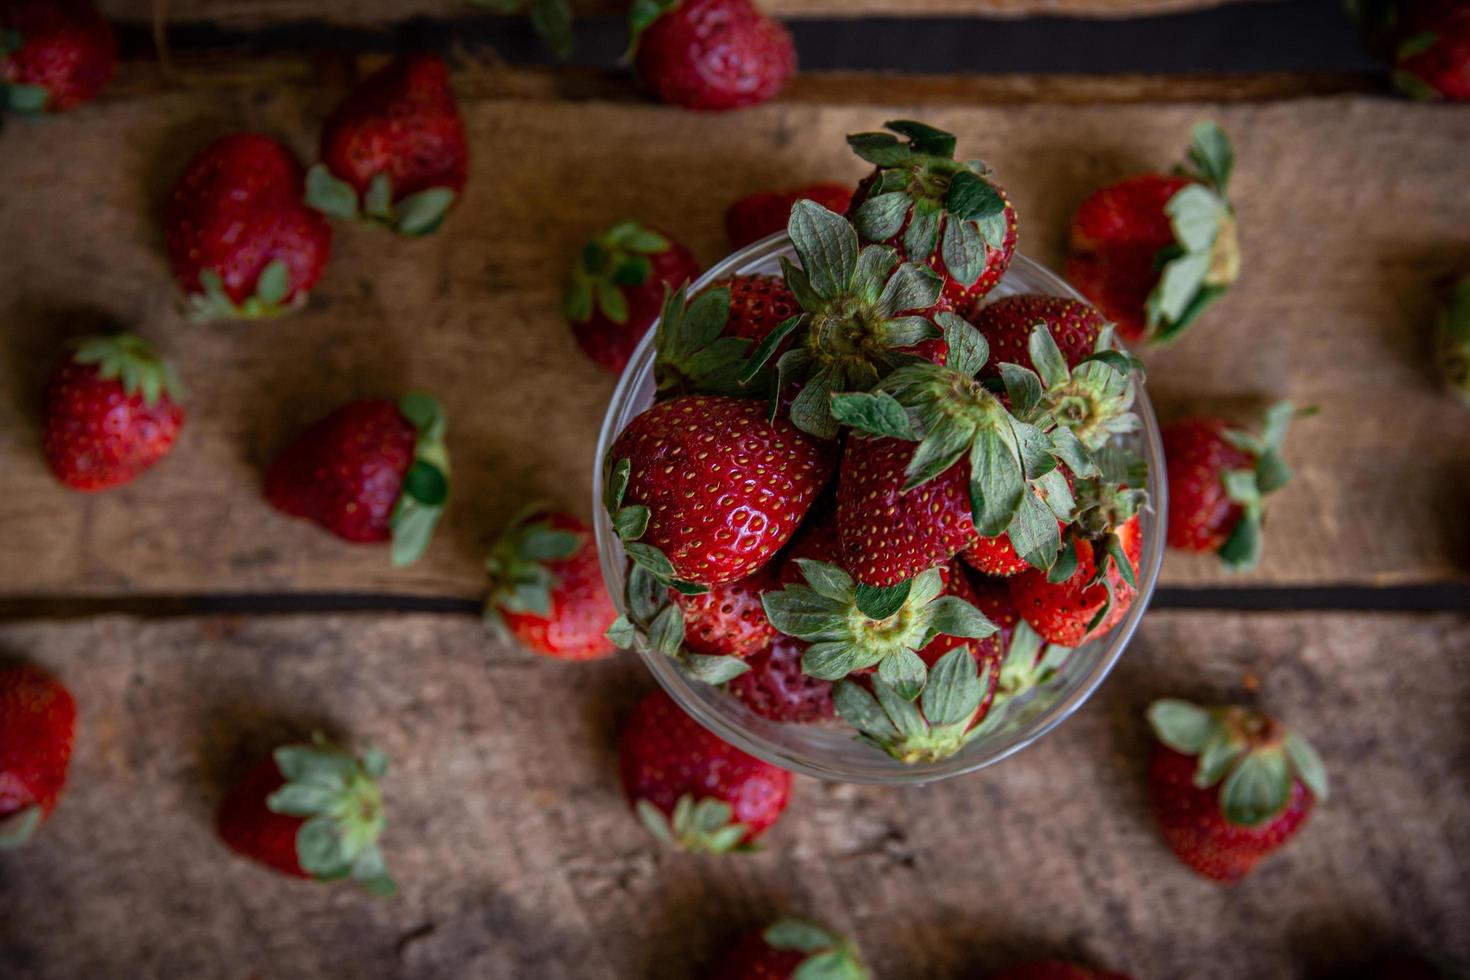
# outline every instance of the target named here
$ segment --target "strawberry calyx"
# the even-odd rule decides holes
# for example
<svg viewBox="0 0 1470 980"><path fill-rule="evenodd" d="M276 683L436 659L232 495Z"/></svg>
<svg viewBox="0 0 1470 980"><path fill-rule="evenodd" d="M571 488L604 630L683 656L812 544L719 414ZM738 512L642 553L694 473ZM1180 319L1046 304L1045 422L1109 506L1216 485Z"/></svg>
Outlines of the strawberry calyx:
<svg viewBox="0 0 1470 980"><path fill-rule="evenodd" d="M900 260L895 249L880 245L859 246L858 233L845 218L807 199L794 203L787 230L801 263L800 268L782 257L785 282L804 312L783 321L753 350L740 376L742 383L750 384L789 338L792 346L777 359L770 401L772 419L780 406L780 393L790 382L803 382L790 408L791 422L804 431L827 440L838 435L839 424L828 409L833 392L868 390L893 370L921 359L901 349L941 336L929 316L911 312L931 309L940 297L943 281L930 267Z"/></svg>
<svg viewBox="0 0 1470 980"><path fill-rule="evenodd" d="M186 296L188 318L196 322L224 319L269 319L289 313L304 305L307 295L303 290L287 301L292 288L289 266L283 259L275 259L264 266L257 278L254 294L238 304L226 292L221 274L212 269L203 269L198 274L198 280L203 292Z"/></svg>
<svg viewBox="0 0 1470 980"><path fill-rule="evenodd" d="M1005 362L999 366L1012 413L1023 421L1051 428L1053 423L1071 432L1087 450L1098 450L1116 435L1136 431L1142 423L1131 409L1135 400L1134 377L1141 381L1144 373L1141 361L1130 353L1115 348L1111 324L1100 331L1092 354L1070 368L1047 325L1038 321L1028 339L1028 351L1036 371Z"/></svg>
<svg viewBox="0 0 1470 980"><path fill-rule="evenodd" d="M95 367L98 377L105 380L119 380L126 395L141 395L145 404L152 408L164 396L177 401L184 392L175 369L147 342L132 334L120 333L83 338L76 343L70 359L77 364Z"/></svg>
<svg viewBox="0 0 1470 980"><path fill-rule="evenodd" d="M1154 262L1161 276L1145 303L1145 322L1151 339L1164 342L1178 336L1233 284L1239 273L1240 258L1234 211L1225 193L1234 163L1233 146L1223 130L1212 121L1202 121L1193 128L1188 158L1194 169L1180 171L1195 180L1175 193L1164 206L1176 240L1158 253Z"/></svg>
<svg viewBox="0 0 1470 980"><path fill-rule="evenodd" d="M687 288L683 287L666 293L655 339L656 352L655 371L656 389L660 396L695 393L712 395L747 396L764 392L770 376L754 378L748 384L740 382L740 374L751 344L749 339L723 335L730 314L731 292L729 286L716 286L703 291L691 301L686 300Z"/></svg>
<svg viewBox="0 0 1470 980"><path fill-rule="evenodd" d="M621 288L640 286L648 282L654 273L649 256L665 252L672 246L668 238L629 219L612 225L583 247L574 266L564 299L564 310L569 320L578 323L587 322L596 311L617 325L625 324L629 317L629 309Z"/></svg>
<svg viewBox="0 0 1470 980"><path fill-rule="evenodd" d="M0 852L18 848L29 841L41 824L44 817L44 808L39 804L32 804L0 816Z"/></svg>
<svg viewBox="0 0 1470 980"><path fill-rule="evenodd" d="M833 699L838 714L860 732L859 739L874 745L905 764L936 761L953 756L982 730L974 725L989 681L990 664L981 669L966 646L960 646L940 657L929 672L928 682L916 701L904 697L880 676L868 679L872 692L863 684L847 678L834 684Z"/></svg>
<svg viewBox="0 0 1470 980"><path fill-rule="evenodd" d="M307 172L305 203L328 216L344 220L361 220L383 226L409 237L421 237L432 233L440 227L457 197L456 191L448 187L430 187L394 201L391 176L385 172L375 173L361 199L353 185L335 176L325 164L319 162Z"/></svg>
<svg viewBox="0 0 1470 980"><path fill-rule="evenodd" d="M911 363L892 372L871 392L848 392L831 397L830 415L867 435L904 439L918 443L906 469L905 493L935 478L969 455L972 520L979 535L986 538L1007 534L1017 553L1030 564L1042 570L1051 568L1061 544L1058 521L1071 521L1074 502L1060 463L1080 477L1095 472L1089 453L1072 432L1043 413L1029 413L1034 422L1015 416L998 396L975 378L990 356L985 337L960 316L942 312L934 318L943 328L949 347L945 364ZM1024 409L1039 405L1040 380L1031 389ZM1031 374L1012 364L1007 379Z"/></svg>
<svg viewBox="0 0 1470 980"><path fill-rule="evenodd" d="M543 505L535 504L522 509L512 520L495 544L485 563L491 583L483 613L487 626L502 636L510 635L502 617L502 611L547 618L551 615L552 592L558 585L557 577L546 563L567 560L574 556L582 545L583 537L575 531L554 527L545 517L547 510Z"/></svg>
<svg viewBox="0 0 1470 980"><path fill-rule="evenodd" d="M1280 454L1291 421L1296 417L1315 414L1315 406L1298 410L1290 401L1280 401L1266 409L1261 435L1239 430L1227 430L1221 435L1230 444L1252 455L1255 461L1254 469L1225 471L1220 476L1228 497L1242 507L1242 516L1217 552L1222 562L1229 570L1244 571L1253 568L1259 560L1263 542L1264 498L1288 484L1295 473Z"/></svg>
<svg viewBox="0 0 1470 980"><path fill-rule="evenodd" d="M925 261L938 250L950 277L966 288L974 283L985 270L988 249L1003 249L1007 233L1005 197L990 180L991 172L982 160L955 160L956 137L952 134L913 120L896 120L883 124L893 133L863 133L848 135L847 141L857 155L877 168L872 184L853 213L854 224L865 241L885 242L903 230L904 254L913 261Z"/></svg>
<svg viewBox="0 0 1470 980"><path fill-rule="evenodd" d="M686 622L683 610L677 602L670 601L670 590L687 595L697 595L708 591L707 587L679 581L662 575L635 560L625 583L624 604L626 611L617 618L604 634L618 648L658 653L675 661L686 676L703 683L717 685L733 679L750 670L750 664L737 656L695 653L686 647Z"/></svg>
<svg viewBox="0 0 1470 980"><path fill-rule="evenodd" d="M1450 301L1440 313L1436 333L1436 359L1440 371L1452 390L1466 405L1470 407L1470 276L1457 285Z"/></svg>
<svg viewBox="0 0 1470 980"><path fill-rule="evenodd" d="M776 629L809 644L802 657L802 671L817 679L834 681L876 666L878 679L910 703L925 690L931 674L918 652L940 635L977 639L992 635L998 629L976 606L954 595L944 595L944 582L939 568L931 568L897 585L879 588L860 584L838 565L799 557L796 562L808 584L792 583L761 597L767 618Z"/></svg>
<svg viewBox="0 0 1470 980"><path fill-rule="evenodd" d="M1077 550L1079 542L1087 541L1094 566L1093 574L1083 587L1100 585L1106 589L1106 597L1085 628L1089 634L1106 619L1115 600L1112 570L1116 569L1121 580L1131 588L1137 589L1136 572L1117 531L1149 504L1146 488L1147 463L1119 446L1108 445L1093 456L1094 473L1076 483L1076 515L1063 536L1061 548L1046 578L1053 584L1062 584L1077 574L1080 562Z"/></svg>
<svg viewBox="0 0 1470 980"><path fill-rule="evenodd" d="M1328 777L1321 757L1306 739L1264 714L1238 706L1205 709L1180 699L1164 699L1154 702L1147 711L1148 721L1159 741L1176 752L1199 758L1193 785L1202 790L1220 784L1221 813L1228 823L1251 828L1265 824L1285 810L1290 801L1293 781L1299 779L1320 802L1328 799Z"/></svg>
<svg viewBox="0 0 1470 980"><path fill-rule="evenodd" d="M635 803L635 811L640 820L655 837L667 844L695 853L724 854L757 850L756 846L744 841L749 829L746 824L734 821L732 804L716 798L695 799L692 794L684 794L677 800L671 813L666 815L655 805L642 798Z"/></svg>
<svg viewBox="0 0 1470 980"><path fill-rule="evenodd" d="M302 869L319 882L350 878L372 894L388 897L397 892L377 842L386 824L379 782L389 763L382 751L370 748L357 757L331 744L321 733L315 733L311 743L282 746L272 756L285 782L266 799L266 807L274 813L305 819L296 836L297 857Z"/></svg>
<svg viewBox="0 0 1470 980"><path fill-rule="evenodd" d="M848 941L806 921L788 917L774 922L762 931L761 938L769 948L781 951L804 953L805 957L790 975L793 980L869 980L870 975L860 962L853 947Z"/></svg>
<svg viewBox="0 0 1470 980"><path fill-rule="evenodd" d="M399 402L399 411L417 430L414 459L403 479L401 493L390 516L390 527L392 536L391 561L396 568L411 565L423 556L444 509L449 493L449 459L444 437L446 422L442 407L432 396L419 392L406 394Z"/></svg>
<svg viewBox="0 0 1470 980"><path fill-rule="evenodd" d="M528 16L532 27L556 58L564 59L570 56L575 47L572 29L574 14L570 0L466 0L470 5L483 8L500 15L509 16L525 12Z"/></svg>

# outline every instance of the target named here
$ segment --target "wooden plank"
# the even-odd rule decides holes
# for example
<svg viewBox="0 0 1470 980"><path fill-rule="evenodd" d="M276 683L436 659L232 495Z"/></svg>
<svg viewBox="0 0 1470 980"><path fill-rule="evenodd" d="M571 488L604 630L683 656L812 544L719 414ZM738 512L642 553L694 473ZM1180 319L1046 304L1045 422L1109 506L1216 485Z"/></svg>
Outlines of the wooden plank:
<svg viewBox="0 0 1470 980"><path fill-rule="evenodd" d="M583 666L554 664L489 643L471 619L414 616L143 621L120 618L0 627L0 649L42 662L73 686L83 718L68 796L32 847L0 858L0 960L16 980L124 975L141 978L270 976L623 978L697 976L739 930L783 912L819 916L859 939L880 977L963 977L1040 951L1093 960L1139 976L1204 979L1332 976L1386 946L1470 958L1470 791L1457 765L1469 749L1462 709L1470 690L1470 619L1451 617L1157 613L1092 703L1037 745L989 771L927 787L894 789L798 782L791 809L758 855L706 860L661 850L626 811L617 787L611 746L619 720L651 682L632 659ZM1142 771L1148 742L1140 711L1156 695L1238 700L1245 677L1259 684L1261 702L1312 736L1332 771L1333 794L1298 839L1237 888L1221 888L1189 874L1162 846L1146 810ZM278 878L232 856L212 838L210 811L232 778L270 745L317 725L352 733L390 753L388 856L403 889L393 902Z"/></svg>
<svg viewBox="0 0 1470 980"><path fill-rule="evenodd" d="M1115 18L1156 15L1212 8L1234 0L763 0L761 6L774 16L785 18L837 18L867 16L929 17L942 16L1022 17L1031 16L1069 16ZM319 21L354 28L384 27L414 18L446 18L474 16L474 10L456 0L237 0L166 0L167 19L177 23L208 22L232 28L258 27L305 21ZM154 14L155 0L99 0L99 5L112 19L128 21L150 21ZM626 0L572 0L577 16L622 17L627 9Z"/></svg>
<svg viewBox="0 0 1470 980"><path fill-rule="evenodd" d="M1470 456L1470 433L1459 408L1435 391L1422 352L1436 281L1470 264L1462 233L1470 223L1470 200L1463 195L1470 111L1350 95L1240 102L1025 102L906 104L902 87L874 103L872 86L826 102L800 98L725 117L585 95L574 101L543 99L547 75L467 73L465 112L475 153L470 190L442 235L420 242L394 241L371 228L341 227L332 264L306 313L273 324L194 326L181 319L158 242L158 207L184 160L210 137L243 126L275 132L309 155L316 126L340 95L301 67L283 75L228 63L208 81L160 92L151 74L90 110L11 130L0 166L0 239L25 243L0 269L0 358L7 380L0 407L0 522L11 537L0 558L0 590L10 595L358 590L474 596L481 588L480 560L498 525L530 495L586 512L595 435L612 382L581 359L558 315L565 266L579 244L605 223L630 215L673 231L709 262L725 252L720 218L727 201L757 188L860 175L841 137L903 113L952 129L1001 173L1022 215L1022 250L1046 263L1060 262L1068 216L1091 187L1175 157L1192 121L1214 115L1236 136L1240 158L1235 184L1246 254L1244 280L1199 329L1170 350L1151 355L1151 389L1169 414L1286 395L1324 409L1292 438L1300 481L1273 501L1268 557L1253 577L1227 580L1211 561L1170 561L1169 583L1415 582L1463 575L1470 515L1455 497ZM447 522L424 562L394 573L381 552L350 547L268 510L257 494L261 466L294 432L344 399L417 387L437 391L448 407L456 486ZM171 352L192 389L186 433L175 457L132 487L87 498L62 491L40 462L35 411L41 382L63 339L107 320L136 326ZM1040 88L1079 95L1077 81Z"/></svg>

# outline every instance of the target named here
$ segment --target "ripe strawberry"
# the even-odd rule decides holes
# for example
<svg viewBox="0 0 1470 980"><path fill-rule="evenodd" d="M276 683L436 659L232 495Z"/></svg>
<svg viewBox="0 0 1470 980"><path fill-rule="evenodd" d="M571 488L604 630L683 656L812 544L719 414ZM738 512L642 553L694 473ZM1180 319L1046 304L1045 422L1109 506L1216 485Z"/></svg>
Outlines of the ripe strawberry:
<svg viewBox="0 0 1470 980"><path fill-rule="evenodd" d="M726 110L759 104L773 98L796 71L796 52L791 36L783 24L767 16L750 0L638 0L629 8L635 75L660 101L698 110Z"/></svg>
<svg viewBox="0 0 1470 980"><path fill-rule="evenodd" d="M887 133L850 134L847 141L859 157L875 166L875 170L858 185L849 214L863 242L890 244L904 260L925 263L943 278L945 298L951 308L962 308L987 293L1001 280L1014 254L1017 238L1017 217L1004 191L981 160L955 160L955 136L918 122L904 120L885 122L885 127L908 141Z"/></svg>
<svg viewBox="0 0 1470 980"><path fill-rule="evenodd" d="M286 147L264 135L241 132L212 142L191 161L173 189L164 217L165 240L175 276L195 319L271 317L300 307L321 275L331 247L331 230L324 217L302 203L304 173Z"/></svg>
<svg viewBox="0 0 1470 980"><path fill-rule="evenodd" d="M1460 0L1358 0L1352 5L1367 33L1370 46L1393 64L1393 80L1399 89L1417 100L1470 101L1470 9Z"/></svg>
<svg viewBox="0 0 1470 980"><path fill-rule="evenodd" d="M224 800L217 815L217 829L222 840L235 851L284 875L327 882L349 877L372 894L390 896L397 892L377 842L386 824L379 782L389 764L382 752L371 748L358 757L334 746L317 733L311 744L282 745L253 769Z"/></svg>
<svg viewBox="0 0 1470 980"><path fill-rule="evenodd" d="M1067 276L1130 341L1174 339L1237 279L1240 263L1234 213L1225 193L1234 162L1230 141L1214 122L1201 122L1193 128L1189 159L1195 170L1174 175L1152 174L1132 177L1098 191L1081 204L1071 226L1073 256L1067 265Z"/></svg>
<svg viewBox="0 0 1470 980"><path fill-rule="evenodd" d="M398 58L369 76L339 105L323 126L320 163L312 167L307 179L307 203L324 213L345 220L363 218L409 236L422 236L437 230L462 191L467 178L468 152L464 129L449 81L448 67L437 56L417 54Z"/></svg>
<svg viewBox="0 0 1470 980"><path fill-rule="evenodd" d="M95 98L111 79L117 66L117 42L107 21L88 0L7 0L0 4L0 107L23 113L60 112Z"/></svg>
<svg viewBox="0 0 1470 980"><path fill-rule="evenodd" d="M1054 960L1039 960L1013 965L988 974L988 980L1131 980L1126 974L1095 970L1071 963Z"/></svg>
<svg viewBox="0 0 1470 980"><path fill-rule="evenodd" d="M413 392L396 403L382 399L365 399L348 403L312 426L275 458L266 475L265 494L269 504L287 515L308 519L350 542L392 542L391 558L395 567L414 563L425 551L448 496L448 455L443 441L445 422L440 405L429 395Z"/></svg>
<svg viewBox="0 0 1470 980"><path fill-rule="evenodd" d="M854 191L850 186L833 184L814 184L790 191L776 192L758 192L740 199L730 206L725 215L725 227L732 246L738 250L769 236L785 231L790 215L791 209L797 200L812 200L828 210L841 214L849 209Z"/></svg>
<svg viewBox="0 0 1470 980"><path fill-rule="evenodd" d="M1217 551L1223 563L1232 570L1246 570L1256 565L1262 551L1263 497L1286 485L1293 473L1279 454L1290 422L1297 413L1290 402L1279 402L1267 410L1261 436L1233 429L1225 420L1214 418L1186 419L1164 427L1163 438L1169 484L1168 545L1193 552Z"/></svg>
<svg viewBox="0 0 1470 980"><path fill-rule="evenodd" d="M631 219L614 224L582 249L571 275L565 298L565 311L577 342L587 356L610 373L620 374L651 325L659 316L668 290L678 289L699 275L699 265L691 253L667 234L645 228Z"/></svg>
<svg viewBox="0 0 1470 980"><path fill-rule="evenodd" d="M724 956L716 973L716 980L868 980L870 975L860 962L850 943L809 922L786 918L744 936L738 944Z"/></svg>
<svg viewBox="0 0 1470 980"><path fill-rule="evenodd" d="M802 670L801 661L808 645L787 636L777 634L766 649L749 658L749 670L727 683L726 690L758 715L774 721L796 723L813 723L830 719L836 715L832 700L832 683L812 677Z"/></svg>
<svg viewBox="0 0 1470 980"><path fill-rule="evenodd" d="M1470 407L1470 276L1459 281L1451 298L1439 316L1436 333L1436 353L1439 368L1451 390L1461 401Z"/></svg>
<svg viewBox="0 0 1470 980"><path fill-rule="evenodd" d="M1245 876L1261 859L1280 848L1300 830L1317 802L1328 799L1328 779L1322 760L1306 740L1270 717L1242 707L1204 709L1180 700L1159 700L1149 707L1148 719L1160 744L1156 745L1148 776L1152 807L1170 847L1180 859L1203 876L1229 884Z"/></svg>
<svg viewBox="0 0 1470 980"><path fill-rule="evenodd" d="M44 450L49 466L60 481L74 490L93 491L128 483L170 453L184 421L184 411L175 400L181 395L181 387L172 366L140 338L126 334L87 338L78 342L68 360L51 376L45 395L44 422Z"/></svg>
<svg viewBox="0 0 1470 980"><path fill-rule="evenodd" d="M726 286L730 291L730 318L725 330L727 334L759 343L771 334L781 323L803 312L795 297L782 279L776 276L752 274L737 276L714 283L711 288Z"/></svg>
<svg viewBox="0 0 1470 980"><path fill-rule="evenodd" d="M73 697L61 683L36 667L24 665L0 666L0 851L25 844L53 811L64 788L74 739L76 707Z"/></svg>
<svg viewBox="0 0 1470 980"><path fill-rule="evenodd" d="M621 780L626 798L646 827L661 840L686 850L722 853L746 849L777 821L786 807L791 789L791 774L729 745L694 721L660 689L647 695L634 709L622 733L619 747Z"/></svg>
<svg viewBox="0 0 1470 980"><path fill-rule="evenodd" d="M1012 599L1027 623L1049 642L1072 648L1107 632L1121 620L1136 595L1136 576L1141 555L1141 535L1136 515L1115 529L1116 547L1107 547L1092 538L1080 537L1073 541L1076 559L1073 573L1061 582L1051 582L1046 571L1031 569L1008 580Z"/></svg>
<svg viewBox="0 0 1470 980"><path fill-rule="evenodd" d="M693 652L714 656L748 657L767 647L777 633L768 621L761 603L762 594L779 588L776 578L770 569L761 569L748 576L733 582L711 586L709 591L688 596L674 589L669 590L670 597L682 610L685 626L685 645Z"/></svg>
<svg viewBox="0 0 1470 980"><path fill-rule="evenodd" d="M609 656L616 648L604 635L618 614L606 590L592 529L582 520L569 514L533 509L517 518L502 535L485 563L490 577L490 592L484 611L487 624L498 632L515 638L534 652L565 660L589 660Z"/></svg>
<svg viewBox="0 0 1470 980"><path fill-rule="evenodd" d="M781 418L769 422L760 402L691 394L656 404L633 420L617 439L608 454L604 502L632 558L659 575L710 585L736 581L764 565L789 539L831 474L831 449Z"/></svg>

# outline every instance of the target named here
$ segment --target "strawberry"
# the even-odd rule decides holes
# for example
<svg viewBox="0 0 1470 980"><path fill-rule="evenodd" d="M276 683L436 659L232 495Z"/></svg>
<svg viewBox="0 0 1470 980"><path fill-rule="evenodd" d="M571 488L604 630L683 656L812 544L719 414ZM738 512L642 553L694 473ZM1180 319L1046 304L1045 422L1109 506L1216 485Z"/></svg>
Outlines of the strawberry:
<svg viewBox="0 0 1470 980"><path fill-rule="evenodd" d="M658 575L711 586L741 579L765 564L788 541L831 474L830 448L783 419L768 420L761 402L691 394L656 404L633 420L612 445L605 463L604 502L631 558Z"/></svg>
<svg viewBox="0 0 1470 980"><path fill-rule="evenodd" d="M750 0L634 0L629 10L634 71L641 83L661 101L696 110L727 110L759 104L776 96L796 70L796 50L786 27L766 15Z"/></svg>
<svg viewBox="0 0 1470 980"><path fill-rule="evenodd" d="M1151 174L1132 177L1098 191L1081 204L1071 224L1072 255L1067 267L1067 277L1116 325L1126 340L1171 340L1189 326L1237 279L1240 264L1234 212L1225 193L1234 163L1232 144L1221 129L1210 121L1194 126L1189 158L1195 170L1174 175Z"/></svg>
<svg viewBox="0 0 1470 980"><path fill-rule="evenodd" d="M1459 282L1451 298L1439 316L1436 333L1436 354L1439 367L1452 392L1470 407L1470 276Z"/></svg>
<svg viewBox="0 0 1470 980"><path fill-rule="evenodd" d="M110 25L88 0L6 0L0 4L0 108L26 114L64 111L95 98L111 79L117 64L117 44Z"/></svg>
<svg viewBox="0 0 1470 980"><path fill-rule="evenodd" d="M417 54L400 57L367 77L335 110L323 127L320 150L322 161L307 174L307 203L328 215L346 220L362 219L386 226L406 236L423 236L438 229L464 188L468 166L467 141L444 61L432 55Z"/></svg>
<svg viewBox="0 0 1470 980"><path fill-rule="evenodd" d="M903 260L927 264L943 279L945 297L952 309L968 305L999 284L1016 250L1017 217L1006 195L981 160L955 160L956 139L951 134L919 122L901 120L884 123L892 133L861 133L848 136L848 142L858 156L876 167L858 186L849 214L863 241L891 245Z"/></svg>
<svg viewBox="0 0 1470 980"><path fill-rule="evenodd" d="M862 965L850 943L813 924L792 918L785 918L746 935L722 960L715 974L716 980L868 980L870 974Z"/></svg>
<svg viewBox="0 0 1470 980"><path fill-rule="evenodd" d="M761 601L762 594L777 589L776 576L768 569L762 569L737 581L711 586L707 592L689 595L670 588L670 597L682 610L685 627L685 644L690 651L706 655L745 658L766 648L775 637L776 631L767 620Z"/></svg>
<svg viewBox="0 0 1470 980"><path fill-rule="evenodd" d="M1131 980L1126 974L1095 970L1072 963L1055 960L1039 960L1013 965L988 974L988 980Z"/></svg>
<svg viewBox="0 0 1470 980"><path fill-rule="evenodd" d="M485 606L485 619L494 631L514 638L536 653L564 660L590 660L608 656L616 649L604 634L619 615L606 590L593 531L583 520L565 513L533 509L516 518L498 540L486 563L490 578L490 593Z"/></svg>
<svg viewBox="0 0 1470 980"><path fill-rule="evenodd" d="M1049 642L1072 648L1105 633L1120 621L1136 595L1136 577L1141 550L1141 535L1136 515L1121 524L1109 537L1115 544L1105 545L1100 541L1085 537L1074 540L1075 564L1058 562L1054 569L1071 569L1071 574L1059 581L1051 581L1051 573L1033 568L1009 579L1011 598L1027 623Z"/></svg>
<svg viewBox="0 0 1470 980"><path fill-rule="evenodd" d="M631 220L615 223L581 250L566 291L565 311L577 342L587 356L610 373L620 374L650 326L659 316L667 290L677 289L698 276L700 267L690 252L667 234L646 228Z"/></svg>
<svg viewBox="0 0 1470 980"><path fill-rule="evenodd" d="M269 503L284 514L310 520L347 541L366 543L392 540L391 559L395 567L414 563L425 551L448 495L448 455L443 441L445 422L440 406L431 396L413 392L397 402L370 398L347 403L311 427L276 457L266 475L265 494Z"/></svg>
<svg viewBox="0 0 1470 980"><path fill-rule="evenodd" d="M267 136L240 132L214 141L193 158L173 189L164 217L164 233L174 275L195 319L271 317L302 307L326 265L331 243L331 229L323 216L302 203L304 180L301 166L284 146Z"/></svg>
<svg viewBox="0 0 1470 980"><path fill-rule="evenodd" d="M1297 412L1290 402L1279 402L1267 410L1261 436L1233 429L1228 422L1217 418L1193 418L1166 425L1163 434L1169 489L1168 516L1168 545L1193 552L1216 551L1227 568L1244 571L1255 566L1262 552L1263 498L1287 484L1293 473L1281 457L1281 448L1290 422Z"/></svg>
<svg viewBox="0 0 1470 980"><path fill-rule="evenodd" d="M1183 701L1167 699L1155 702L1148 710L1148 720L1158 740L1148 774L1151 803L1168 845L1183 862L1205 877L1224 883L1239 881L1265 856L1279 849L1300 830L1317 802L1328 799L1328 779L1322 760L1307 741L1272 718L1243 707L1204 709Z"/></svg>
<svg viewBox="0 0 1470 980"><path fill-rule="evenodd" d="M796 723L813 723L833 718L835 713L832 699L832 683L812 677L802 670L801 662L808 645L784 635L776 635L766 649L748 658L749 670L727 683L726 690L758 715L774 721Z"/></svg>
<svg viewBox="0 0 1470 980"><path fill-rule="evenodd" d="M727 334L760 343L785 321L802 312L795 297L782 279L776 276L752 274L738 276L716 282L711 288L726 287L730 290L730 318L725 330Z"/></svg>
<svg viewBox="0 0 1470 980"><path fill-rule="evenodd" d="M55 808L65 785L75 734L76 705L71 693L58 681L36 667L25 665L0 666L0 851L25 844Z"/></svg>
<svg viewBox="0 0 1470 980"><path fill-rule="evenodd" d="M757 192L740 199L730 206L725 215L725 227L732 246L738 250L767 237L785 231L789 219L791 209L797 200L812 200L829 210L843 214L850 208L853 190L850 186L834 184L814 184L790 191L772 192Z"/></svg>
<svg viewBox="0 0 1470 980"><path fill-rule="evenodd" d="M131 334L91 337L78 342L69 358L53 374L46 389L44 415L44 451L51 470L63 484L75 490L94 491L128 483L170 453L185 419L177 400L182 391L175 371L148 344Z"/></svg>
<svg viewBox="0 0 1470 980"><path fill-rule="evenodd" d="M372 748L357 757L333 745L318 733L310 744L281 745L224 798L217 816L217 830L223 842L240 854L285 875L319 881L331 881L349 877L372 894L391 897L397 891L377 843L385 825L382 796L378 783L389 764L382 752Z"/></svg>
<svg viewBox="0 0 1470 980"><path fill-rule="evenodd" d="M693 720L660 689L647 695L634 709L623 730L619 746L621 779L625 796L645 826L661 840L686 850L722 853L747 849L778 820L788 804L792 778L789 772L751 756L725 742Z"/></svg>
<svg viewBox="0 0 1470 980"><path fill-rule="evenodd" d="M1470 101L1470 9L1460 0L1357 0L1352 5L1369 36L1370 45L1392 63L1394 84L1412 98L1425 101L1441 100Z"/></svg>

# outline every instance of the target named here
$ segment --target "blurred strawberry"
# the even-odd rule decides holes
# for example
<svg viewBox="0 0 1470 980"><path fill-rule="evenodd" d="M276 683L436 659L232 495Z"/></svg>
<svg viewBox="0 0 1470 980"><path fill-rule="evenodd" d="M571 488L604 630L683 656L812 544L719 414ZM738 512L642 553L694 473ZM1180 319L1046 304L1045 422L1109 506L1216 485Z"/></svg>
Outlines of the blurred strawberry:
<svg viewBox="0 0 1470 980"><path fill-rule="evenodd" d="M22 113L61 112L95 98L112 77L116 69L117 45L110 25L88 0L5 0L0 3L0 108Z"/></svg>
<svg viewBox="0 0 1470 980"><path fill-rule="evenodd" d="M824 183L811 185L788 191L769 191L757 192L740 199L730 206L725 215L725 226L732 248L741 249L769 236L785 231L792 207L797 200L812 200L829 210L841 214L846 212L851 204L853 190L850 186Z"/></svg>
<svg viewBox="0 0 1470 980"><path fill-rule="evenodd" d="M726 110L754 105L772 99L796 71L796 50L786 27L766 15L750 0L634 0L629 10L634 69L641 83L661 101L696 110Z"/></svg>
<svg viewBox="0 0 1470 980"><path fill-rule="evenodd" d="M24 845L54 810L65 786L75 736L76 704L71 694L59 681L38 668L27 665L0 666L0 851Z"/></svg>
<svg viewBox="0 0 1470 980"><path fill-rule="evenodd" d="M818 926L796 919L786 918L746 935L722 960L715 974L715 980L868 980L870 975L860 962L851 944Z"/></svg>

